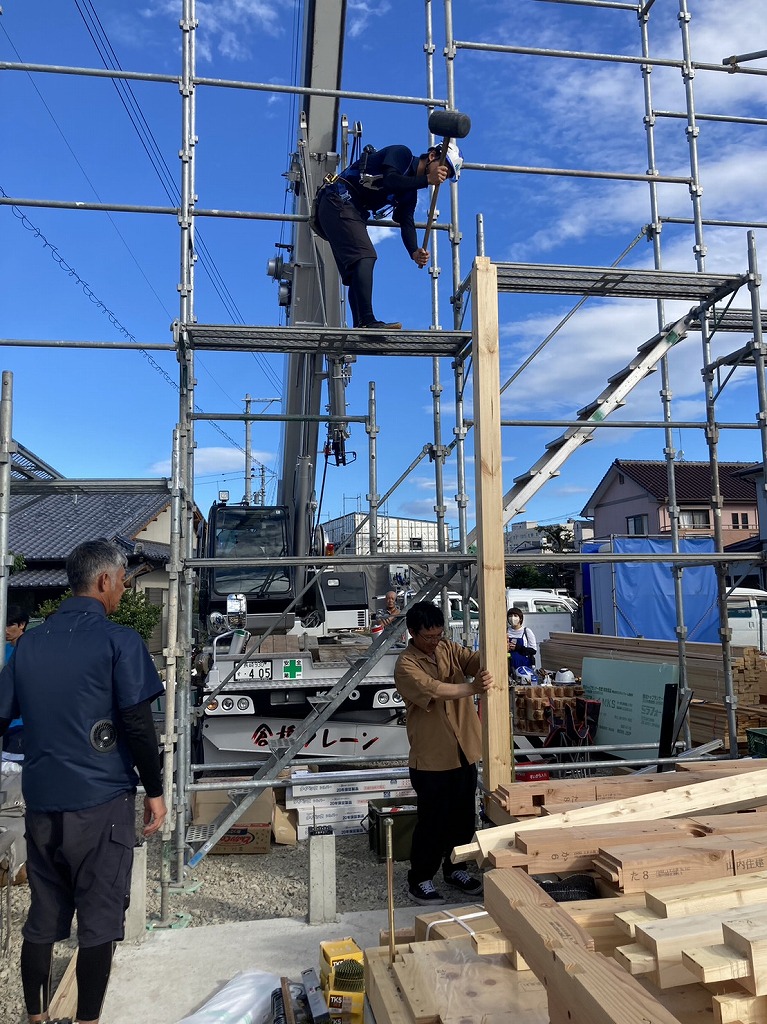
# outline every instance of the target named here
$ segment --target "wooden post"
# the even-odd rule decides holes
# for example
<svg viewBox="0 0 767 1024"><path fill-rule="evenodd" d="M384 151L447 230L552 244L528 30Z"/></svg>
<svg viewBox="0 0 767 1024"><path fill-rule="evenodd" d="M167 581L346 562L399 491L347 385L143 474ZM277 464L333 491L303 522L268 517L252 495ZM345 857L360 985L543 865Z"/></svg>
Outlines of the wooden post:
<svg viewBox="0 0 767 1024"><path fill-rule="evenodd" d="M503 520L503 494L500 415L500 378L497 270L487 257L476 257L472 271L472 334L475 476L479 603L480 607L479 634L483 665L492 673L494 685L482 702L484 785L491 792L511 779L511 759L510 712L506 644L506 619Z"/></svg>

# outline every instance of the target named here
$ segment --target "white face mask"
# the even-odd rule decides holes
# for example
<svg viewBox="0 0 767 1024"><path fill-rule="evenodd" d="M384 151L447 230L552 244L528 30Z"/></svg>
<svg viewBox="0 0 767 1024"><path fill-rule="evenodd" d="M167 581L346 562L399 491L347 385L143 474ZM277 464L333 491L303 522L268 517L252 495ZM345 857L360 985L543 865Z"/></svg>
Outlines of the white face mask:
<svg viewBox="0 0 767 1024"><path fill-rule="evenodd" d="M510 626L514 629L518 629L521 625L521 620L516 616L512 616L508 621Z"/></svg>

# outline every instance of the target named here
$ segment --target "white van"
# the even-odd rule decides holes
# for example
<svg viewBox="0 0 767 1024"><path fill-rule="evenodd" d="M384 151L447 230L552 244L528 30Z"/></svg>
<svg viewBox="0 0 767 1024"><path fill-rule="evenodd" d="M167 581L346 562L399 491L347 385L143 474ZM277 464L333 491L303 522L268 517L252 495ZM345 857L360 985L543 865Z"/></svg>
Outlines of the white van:
<svg viewBox="0 0 767 1024"><path fill-rule="evenodd" d="M538 643L546 639L554 632L573 632L573 614L577 609L577 603L571 598L547 591L530 589L506 589L506 608L518 607L524 614L524 624L532 630Z"/></svg>
<svg viewBox="0 0 767 1024"><path fill-rule="evenodd" d="M545 613L566 612L572 615L577 609L577 604L574 599L551 590L523 589L506 589L506 608L517 607L525 613Z"/></svg>
<svg viewBox="0 0 767 1024"><path fill-rule="evenodd" d="M731 631L731 643L736 646L746 646L755 647L762 651L767 650L767 591L749 588L734 588L729 594L727 600L728 625Z"/></svg>

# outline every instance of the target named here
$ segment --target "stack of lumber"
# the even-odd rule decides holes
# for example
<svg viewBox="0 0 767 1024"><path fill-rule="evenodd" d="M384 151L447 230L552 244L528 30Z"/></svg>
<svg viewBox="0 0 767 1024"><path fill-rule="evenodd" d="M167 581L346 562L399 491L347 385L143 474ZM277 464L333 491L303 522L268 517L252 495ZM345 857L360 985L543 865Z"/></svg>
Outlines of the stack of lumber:
<svg viewBox="0 0 767 1024"><path fill-rule="evenodd" d="M570 904L556 904L523 873L512 869L492 871L486 878L485 905L501 931L540 980L545 979L551 1024L674 1024L713 1019L718 1024L762 1024L767 1018L767 972L759 962L759 932L767 918L764 890L767 876L707 882L644 894L645 906L616 912L614 931L623 930L628 941L605 955L594 949L592 936L568 912ZM615 901L605 900L596 902L609 905ZM705 907L706 914L695 913Z"/></svg>
<svg viewBox="0 0 767 1024"><path fill-rule="evenodd" d="M763 948L767 932L767 874L695 883L616 898L557 904L525 874L515 869L494 869L485 878L485 905L436 911L415 918L416 941L398 946L392 964L387 947L366 950L366 987L377 1024L500 1024L516 1018L530 1024L696 1024L706 1020L721 1024L763 1024L767 1018L767 969Z"/></svg>
<svg viewBox="0 0 767 1024"><path fill-rule="evenodd" d="M580 677L583 673L583 659L591 657L616 660L675 664L679 658L677 644L671 641L603 636L574 633L553 633L540 647L542 667L548 670L568 668ZM725 688L721 646L717 644L687 643L685 650L687 681L695 697L689 716L692 741L696 746L717 738L729 744L728 722L724 704ZM742 746L746 744L746 728L767 726L767 657L753 647L732 647L733 692L739 700L736 713L738 729L737 742Z"/></svg>
<svg viewBox="0 0 767 1024"><path fill-rule="evenodd" d="M686 765L677 775L687 786L607 801L597 801L556 814L535 817L478 834L475 853L500 865L507 857L527 857L527 872L582 870L596 852L617 864L618 850L625 859L621 871L652 871L628 862L638 849L648 865L653 851L667 844L652 878L639 877L627 887L638 890L595 900L558 904L519 867L498 867L486 874L484 904L418 915L412 940L398 947L392 964L387 947L366 951L366 985L377 1024L500 1024L511 1019L554 1024L730 1024L767 1024L767 858L749 854L752 863L736 865L736 852L767 817L761 813L736 813L767 804L767 773L758 762L714 762L703 767ZM660 872L682 862L687 845L697 841L707 853L681 885ZM727 877L702 880L703 864L728 862L733 866ZM455 860L466 858L469 848L458 848ZM562 858L562 849L579 854ZM621 780L605 780L617 788Z"/></svg>
<svg viewBox="0 0 767 1024"><path fill-rule="evenodd" d="M519 836L543 829L560 829L572 826L597 825L608 827L621 822L656 822L669 819L748 810L767 805L767 771L763 766L765 761L713 761L700 773L693 771L669 775L672 780L684 779L684 783L673 788L665 787L664 775L655 777L663 780L664 790L585 804L545 816L533 817L477 832L472 843L456 848L452 856L456 862L473 859L489 864L491 852L496 860L502 851L517 851L516 843ZM637 780L627 776L626 783L631 784ZM616 776L612 784L619 784Z"/></svg>
<svg viewBox="0 0 767 1024"><path fill-rule="evenodd" d="M583 696L583 688L579 686L554 684L546 686L540 685L523 686L519 685L514 688L514 727L516 731L532 734L546 734L550 730L546 711L551 710L558 720L563 720L565 704L575 710L575 696Z"/></svg>
<svg viewBox="0 0 767 1024"><path fill-rule="evenodd" d="M689 785L694 781L702 781L710 776L695 776L694 772L667 772L662 774L638 776L622 775L584 779L535 780L503 784L494 791L495 800L507 813L516 817L547 815L560 812L574 805L624 799L628 797L654 793ZM730 774L727 768L723 773Z"/></svg>

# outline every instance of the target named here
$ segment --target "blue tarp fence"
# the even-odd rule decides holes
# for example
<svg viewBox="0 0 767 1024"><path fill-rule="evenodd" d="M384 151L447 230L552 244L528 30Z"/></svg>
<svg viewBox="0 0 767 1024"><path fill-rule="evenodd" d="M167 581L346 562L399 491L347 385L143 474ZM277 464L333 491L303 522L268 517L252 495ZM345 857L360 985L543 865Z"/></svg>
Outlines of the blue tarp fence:
<svg viewBox="0 0 767 1024"><path fill-rule="evenodd" d="M670 563L624 563L584 565L584 626L587 632L600 632L607 635L675 640L676 614L673 576ZM719 643L716 575L712 566L686 567L681 575L685 623L689 641ZM582 553L609 552L620 554L672 554L671 538L616 537L606 541L583 544ZM715 550L713 538L680 538L679 552L703 556Z"/></svg>

